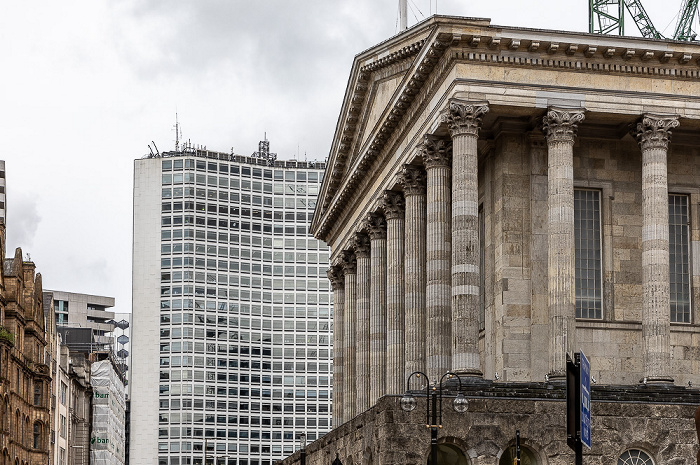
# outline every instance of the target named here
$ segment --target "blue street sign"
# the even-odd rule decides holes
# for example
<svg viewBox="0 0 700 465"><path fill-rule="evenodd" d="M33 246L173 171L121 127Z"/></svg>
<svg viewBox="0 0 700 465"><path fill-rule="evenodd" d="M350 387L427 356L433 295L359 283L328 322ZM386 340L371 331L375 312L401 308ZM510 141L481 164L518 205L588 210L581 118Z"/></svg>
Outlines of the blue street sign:
<svg viewBox="0 0 700 465"><path fill-rule="evenodd" d="M580 355L580 399L581 403L580 408L580 417L581 423L580 428L581 442L591 450L591 407L590 384L590 363L581 350Z"/></svg>

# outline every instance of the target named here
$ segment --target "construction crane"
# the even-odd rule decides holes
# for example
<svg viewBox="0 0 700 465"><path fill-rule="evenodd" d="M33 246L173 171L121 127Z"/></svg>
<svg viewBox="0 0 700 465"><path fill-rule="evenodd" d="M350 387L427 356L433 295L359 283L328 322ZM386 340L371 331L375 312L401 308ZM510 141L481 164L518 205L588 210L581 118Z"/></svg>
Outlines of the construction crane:
<svg viewBox="0 0 700 465"><path fill-rule="evenodd" d="M625 7L629 13L644 38L666 39L654 26L640 0L589 0L589 32L594 33L624 35ZM677 25L673 36L667 39L685 41L695 41L697 34L693 29L695 19L698 15L698 0L683 0Z"/></svg>

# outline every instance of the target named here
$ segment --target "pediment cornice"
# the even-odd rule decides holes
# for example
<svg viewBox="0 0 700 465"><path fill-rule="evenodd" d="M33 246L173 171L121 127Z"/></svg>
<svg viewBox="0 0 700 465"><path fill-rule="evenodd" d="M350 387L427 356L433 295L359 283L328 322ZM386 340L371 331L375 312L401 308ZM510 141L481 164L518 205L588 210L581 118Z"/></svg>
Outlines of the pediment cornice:
<svg viewBox="0 0 700 465"><path fill-rule="evenodd" d="M387 147L392 147L405 128L424 106L434 87L441 84L437 81L455 61L470 62L512 68L561 69L592 74L621 74L678 80L700 80L700 46L692 43L553 31L490 26L487 21L452 17L433 17L391 40L403 40L409 44L386 53L386 43L377 46L379 53L372 57L373 49L356 58L332 147L325 179L311 229L316 236L325 239L340 214L366 177L367 168ZM368 92L377 74L402 60L413 60L405 76L375 126L364 128L361 120L368 104ZM373 131L360 143L357 133L363 130Z"/></svg>

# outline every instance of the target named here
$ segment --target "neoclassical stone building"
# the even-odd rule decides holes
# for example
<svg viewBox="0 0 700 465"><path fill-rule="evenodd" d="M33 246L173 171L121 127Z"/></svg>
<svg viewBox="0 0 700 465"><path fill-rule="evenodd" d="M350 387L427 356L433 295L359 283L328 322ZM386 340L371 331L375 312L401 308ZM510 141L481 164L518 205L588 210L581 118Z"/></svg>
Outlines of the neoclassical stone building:
<svg viewBox="0 0 700 465"><path fill-rule="evenodd" d="M700 378L700 52L699 44L491 26L489 20L435 16L355 57L311 231L331 246L335 326L334 425L343 425L310 447L307 460L321 464L336 452L344 463L426 463L426 444L409 436L391 436L413 417L395 408L396 398L375 404L382 397L403 394L408 375L419 369L433 380L449 370L462 375L472 405L495 404L489 429L450 418L452 442L464 457L452 463L499 464L515 433L514 415L528 411L529 429L522 436L537 464L571 463L572 457L565 441L563 388L566 354L582 350L591 361L591 373L598 383L593 392L593 411L608 415L615 405L627 420L618 430L600 416L592 421L595 463L683 463L695 456L694 439L671 431L689 431ZM389 445L391 437L401 437L399 451ZM642 461L631 462L638 450ZM547 404L546 410L528 402Z"/></svg>
<svg viewBox="0 0 700 465"><path fill-rule="evenodd" d="M41 275L35 272L35 263L23 259L21 248L17 248L13 258L5 258L5 224L0 220L0 261L3 265L0 275L0 465L43 465L49 461L49 433L51 429L50 417L51 373L45 358L45 323L42 302L42 284Z"/></svg>

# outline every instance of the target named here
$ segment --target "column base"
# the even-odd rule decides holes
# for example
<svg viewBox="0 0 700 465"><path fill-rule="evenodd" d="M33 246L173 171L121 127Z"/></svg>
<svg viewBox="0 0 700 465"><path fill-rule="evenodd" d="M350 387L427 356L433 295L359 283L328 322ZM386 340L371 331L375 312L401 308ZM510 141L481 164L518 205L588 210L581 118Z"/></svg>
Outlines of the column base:
<svg viewBox="0 0 700 465"><path fill-rule="evenodd" d="M457 369L453 370L455 374L459 375L463 382L465 381L469 382L468 378L478 378L483 379L483 374L481 370L477 369Z"/></svg>
<svg viewBox="0 0 700 465"><path fill-rule="evenodd" d="M640 384L649 385L649 384L654 385L674 385L674 379L670 377L659 376L657 377L646 377L639 380Z"/></svg>
<svg viewBox="0 0 700 465"><path fill-rule="evenodd" d="M567 373L564 371L556 371L546 374L546 381L551 384L565 384L567 380Z"/></svg>

